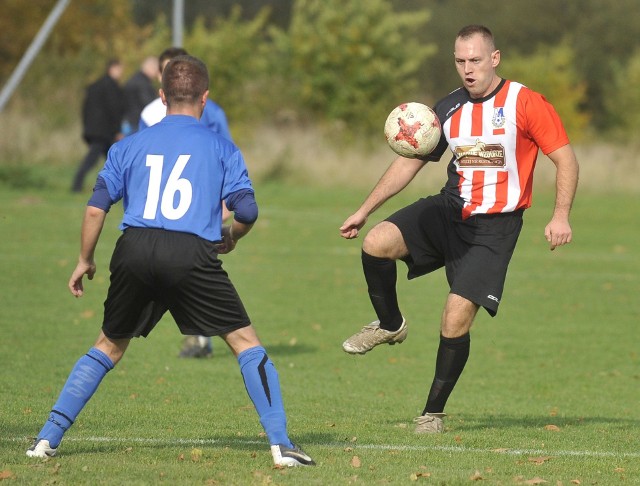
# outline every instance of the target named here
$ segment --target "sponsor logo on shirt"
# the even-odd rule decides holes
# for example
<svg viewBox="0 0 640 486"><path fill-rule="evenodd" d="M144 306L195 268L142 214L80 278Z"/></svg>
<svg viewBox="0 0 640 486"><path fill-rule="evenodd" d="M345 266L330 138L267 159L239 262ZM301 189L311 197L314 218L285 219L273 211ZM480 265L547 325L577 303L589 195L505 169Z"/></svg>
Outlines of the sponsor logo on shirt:
<svg viewBox="0 0 640 486"><path fill-rule="evenodd" d="M478 139L474 146L459 146L455 148L454 152L456 156L458 166L462 168L485 168L506 167L504 147L500 144L486 144Z"/></svg>

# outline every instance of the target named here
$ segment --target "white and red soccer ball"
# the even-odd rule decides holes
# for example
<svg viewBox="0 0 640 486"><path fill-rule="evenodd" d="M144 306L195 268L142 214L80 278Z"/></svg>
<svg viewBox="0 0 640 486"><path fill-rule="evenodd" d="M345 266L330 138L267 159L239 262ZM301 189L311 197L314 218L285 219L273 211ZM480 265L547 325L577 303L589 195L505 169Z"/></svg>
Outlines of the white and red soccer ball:
<svg viewBox="0 0 640 486"><path fill-rule="evenodd" d="M421 158L432 152L439 142L441 135L441 127L438 117L431 108L423 104L415 102L408 102L399 105L390 113L385 123L384 132L388 143L392 150L403 157L412 158Z"/></svg>

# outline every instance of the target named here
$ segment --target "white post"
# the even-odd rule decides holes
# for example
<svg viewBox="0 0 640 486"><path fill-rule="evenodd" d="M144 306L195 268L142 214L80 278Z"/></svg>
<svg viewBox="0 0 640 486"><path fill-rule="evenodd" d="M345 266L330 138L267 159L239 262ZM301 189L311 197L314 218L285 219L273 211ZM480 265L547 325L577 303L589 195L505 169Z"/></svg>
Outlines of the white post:
<svg viewBox="0 0 640 486"><path fill-rule="evenodd" d="M0 113L4 107L24 76L29 67L41 49L62 14L71 0L59 0L56 4L27 50L0 93Z"/></svg>
<svg viewBox="0 0 640 486"><path fill-rule="evenodd" d="M172 35L173 41L172 45L175 47L183 47L183 35L184 13L184 0L173 0L173 24Z"/></svg>

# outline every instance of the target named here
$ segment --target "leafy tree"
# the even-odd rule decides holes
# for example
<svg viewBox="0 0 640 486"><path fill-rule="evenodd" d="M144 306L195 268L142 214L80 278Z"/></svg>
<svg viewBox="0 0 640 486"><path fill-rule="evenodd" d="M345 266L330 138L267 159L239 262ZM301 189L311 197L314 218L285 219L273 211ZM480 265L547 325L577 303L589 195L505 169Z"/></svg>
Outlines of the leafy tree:
<svg viewBox="0 0 640 486"><path fill-rule="evenodd" d="M202 59L208 65L211 80L210 87L211 97L221 104L229 117L231 126L234 132L241 130L246 124L258 121L271 107L269 97L263 95L266 88L269 66L269 44L265 42L266 32L265 26L269 17L269 9L263 9L252 19L244 21L240 7L234 7L228 18L217 17L211 27L207 27L204 17L198 18L185 37L185 47L190 53Z"/></svg>
<svg viewBox="0 0 640 486"><path fill-rule="evenodd" d="M575 55L569 43L565 42L551 49L545 46L539 46L535 52L528 56L521 56L515 51L511 51L511 55L507 56L503 54L499 73L503 76L522 83L534 90L541 93L552 103L559 114L571 139L577 141L584 137L589 121L589 117L583 110L586 94L586 82L581 79L575 67Z"/></svg>
<svg viewBox="0 0 640 486"><path fill-rule="evenodd" d="M422 62L435 51L431 45L421 45L415 35L429 21L428 11L395 13L387 0L297 0L294 4L291 23L288 32L273 27L271 31L278 57L277 66L287 85L288 103L294 108L303 107L309 114L347 123L351 129L378 129L392 107L416 93L417 85L416 73Z"/></svg>
<svg viewBox="0 0 640 486"><path fill-rule="evenodd" d="M624 66L632 54L640 45L640 2L636 0L584 0L580 2L580 13L574 18L575 24L569 31L576 54L576 67L588 84L586 106L594 115L593 122L596 127L605 128L610 124L616 122L617 114L614 110L611 114L611 119L605 109L607 105L606 100L610 93L610 87L618 66Z"/></svg>
<svg viewBox="0 0 640 486"><path fill-rule="evenodd" d="M630 58L628 63L624 66L619 64L615 65L613 71L613 80L612 85L608 91L608 95L605 99L605 106L610 116L611 128L619 134L633 134L637 133L637 127L640 126L640 91L637 86L640 86L640 48L638 48Z"/></svg>

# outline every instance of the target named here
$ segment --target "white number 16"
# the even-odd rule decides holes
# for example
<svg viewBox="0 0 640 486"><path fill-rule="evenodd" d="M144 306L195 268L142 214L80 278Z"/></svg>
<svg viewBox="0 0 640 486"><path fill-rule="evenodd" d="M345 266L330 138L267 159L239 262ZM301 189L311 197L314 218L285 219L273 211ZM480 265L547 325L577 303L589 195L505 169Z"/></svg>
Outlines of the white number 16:
<svg viewBox="0 0 640 486"><path fill-rule="evenodd" d="M162 197L160 205L161 214L166 218L172 220L176 220L182 217L186 213L190 206L192 201L192 185L188 179L180 177L191 155L180 155L175 165L170 174L162 193ZM152 220L156 218L161 189L162 175L162 170L164 159L163 155L147 155L146 160L146 166L150 168L149 184L146 203L143 215L143 218ZM174 201L176 193L178 193L178 205L174 208Z"/></svg>

